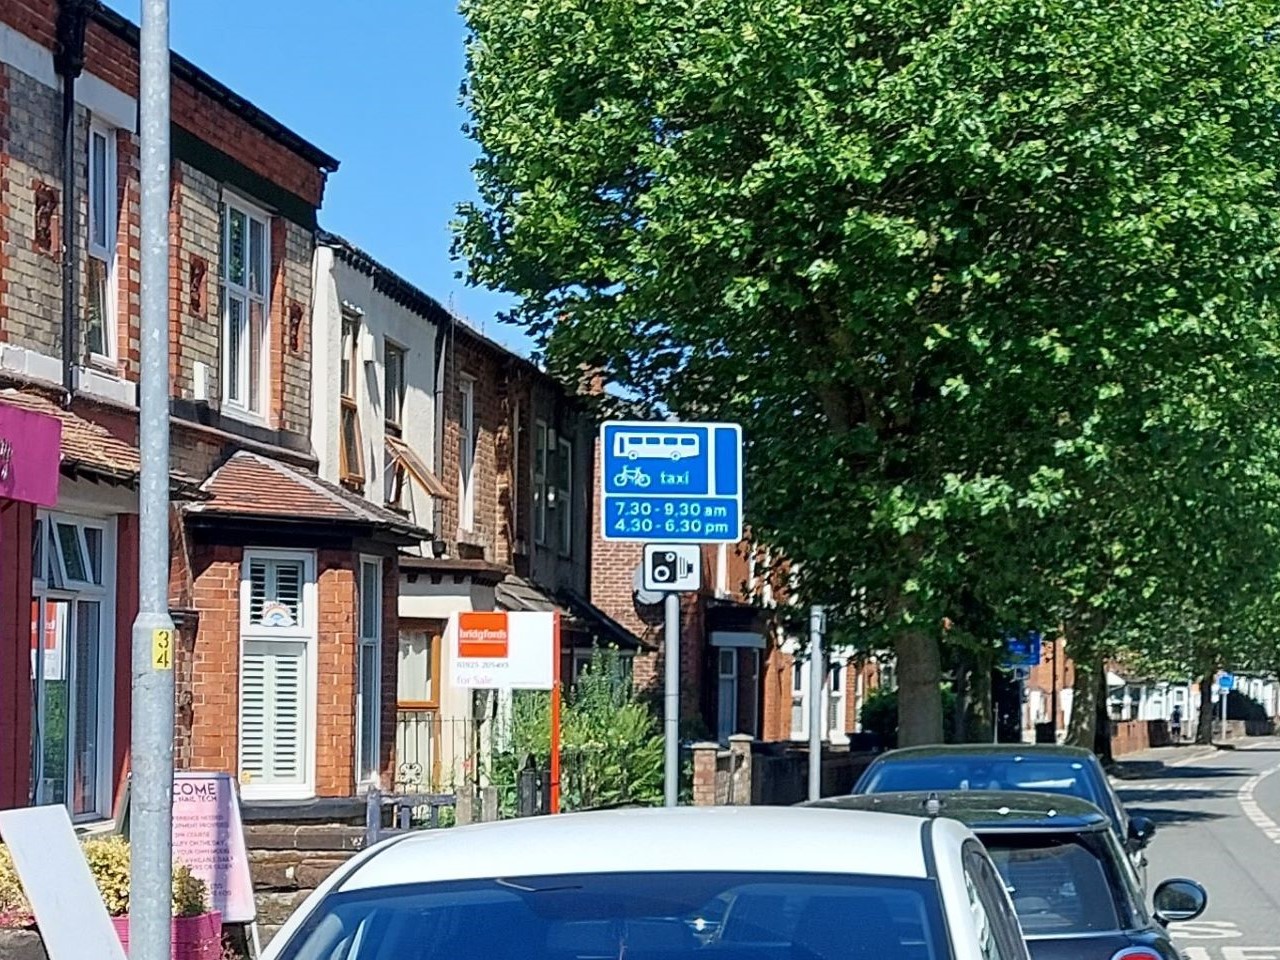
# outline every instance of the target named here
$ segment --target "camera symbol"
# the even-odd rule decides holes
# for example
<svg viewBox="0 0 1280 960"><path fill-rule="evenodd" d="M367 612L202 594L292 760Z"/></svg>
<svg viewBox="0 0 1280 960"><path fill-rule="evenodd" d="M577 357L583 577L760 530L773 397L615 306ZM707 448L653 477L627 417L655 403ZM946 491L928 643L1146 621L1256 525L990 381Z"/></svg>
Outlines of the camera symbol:
<svg viewBox="0 0 1280 960"><path fill-rule="evenodd" d="M680 556L675 551L657 551L650 558L650 570L652 582L663 584L671 584L687 577L693 572L693 566L688 559Z"/></svg>

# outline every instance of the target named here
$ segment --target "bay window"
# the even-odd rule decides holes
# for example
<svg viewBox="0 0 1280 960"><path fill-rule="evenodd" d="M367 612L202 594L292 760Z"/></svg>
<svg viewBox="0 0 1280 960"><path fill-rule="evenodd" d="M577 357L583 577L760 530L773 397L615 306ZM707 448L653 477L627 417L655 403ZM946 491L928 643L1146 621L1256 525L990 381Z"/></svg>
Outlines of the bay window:
<svg viewBox="0 0 1280 960"><path fill-rule="evenodd" d="M300 799L314 794L314 775L316 593L314 553L298 551L245 550L241 573L241 686L239 710L240 779L247 797L259 799Z"/></svg>

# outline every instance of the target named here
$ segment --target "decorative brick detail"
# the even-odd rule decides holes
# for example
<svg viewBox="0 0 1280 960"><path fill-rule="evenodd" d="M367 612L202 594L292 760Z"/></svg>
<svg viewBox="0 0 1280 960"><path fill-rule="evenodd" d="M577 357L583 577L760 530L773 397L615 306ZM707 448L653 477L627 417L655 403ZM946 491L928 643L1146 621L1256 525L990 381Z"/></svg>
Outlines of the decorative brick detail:
<svg viewBox="0 0 1280 960"><path fill-rule="evenodd" d="M38 180L31 183L35 201L35 214L33 240L33 249L46 254L55 254L54 239L60 232L60 226L57 215L59 204L59 191L55 188Z"/></svg>
<svg viewBox="0 0 1280 960"><path fill-rule="evenodd" d="M191 313L198 316L203 312L205 300L205 290L208 267L207 261L202 256L194 255L190 259L188 278L188 308Z"/></svg>

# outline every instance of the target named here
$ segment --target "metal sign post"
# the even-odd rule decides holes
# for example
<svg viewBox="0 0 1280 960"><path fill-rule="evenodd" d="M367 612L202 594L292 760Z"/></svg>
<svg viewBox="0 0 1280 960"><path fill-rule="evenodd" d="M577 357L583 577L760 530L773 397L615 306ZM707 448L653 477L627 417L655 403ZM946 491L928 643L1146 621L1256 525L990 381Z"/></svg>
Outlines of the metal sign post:
<svg viewBox="0 0 1280 960"><path fill-rule="evenodd" d="M822 693L825 683L826 664L823 646L823 638L825 631L825 609L820 606L812 606L810 621L810 656L808 800L813 801L821 799L821 782L823 727Z"/></svg>
<svg viewBox="0 0 1280 960"><path fill-rule="evenodd" d="M643 549L642 584L645 590L664 593L664 805L671 808L678 805L680 778L679 696L680 690L680 639L681 625L680 592L697 592L701 584L701 548L696 544L649 544Z"/></svg>
<svg viewBox="0 0 1280 960"><path fill-rule="evenodd" d="M601 425L601 532L606 541L646 542L642 570L644 589L665 594L664 655L664 804L670 808L678 805L680 778L679 730L681 613L679 593L699 591L702 567L701 544L738 543L743 537L743 463L741 426L723 423L631 422L613 421Z"/></svg>
<svg viewBox="0 0 1280 960"><path fill-rule="evenodd" d="M139 531L139 611L132 630L132 669L130 951L131 960L169 960L171 928L173 753L174 749L174 626L168 611L169 547L169 303L170 73L168 0L143 0L140 47L141 322Z"/></svg>
<svg viewBox="0 0 1280 960"><path fill-rule="evenodd" d="M677 807L679 799L680 771L679 755L680 749L679 724L680 660L680 595L672 591L665 596L664 666L664 807Z"/></svg>

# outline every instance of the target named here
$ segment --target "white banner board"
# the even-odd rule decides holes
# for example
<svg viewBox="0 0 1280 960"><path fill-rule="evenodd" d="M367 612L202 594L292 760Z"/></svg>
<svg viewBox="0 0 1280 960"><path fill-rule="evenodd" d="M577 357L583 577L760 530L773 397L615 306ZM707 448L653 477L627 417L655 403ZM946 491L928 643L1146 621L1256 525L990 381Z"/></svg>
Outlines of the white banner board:
<svg viewBox="0 0 1280 960"><path fill-rule="evenodd" d="M555 659L558 649L557 635L558 619L556 613L487 611L455 614L451 619L446 640L450 656L450 682L455 687L465 689L522 689L551 690L555 684Z"/></svg>

